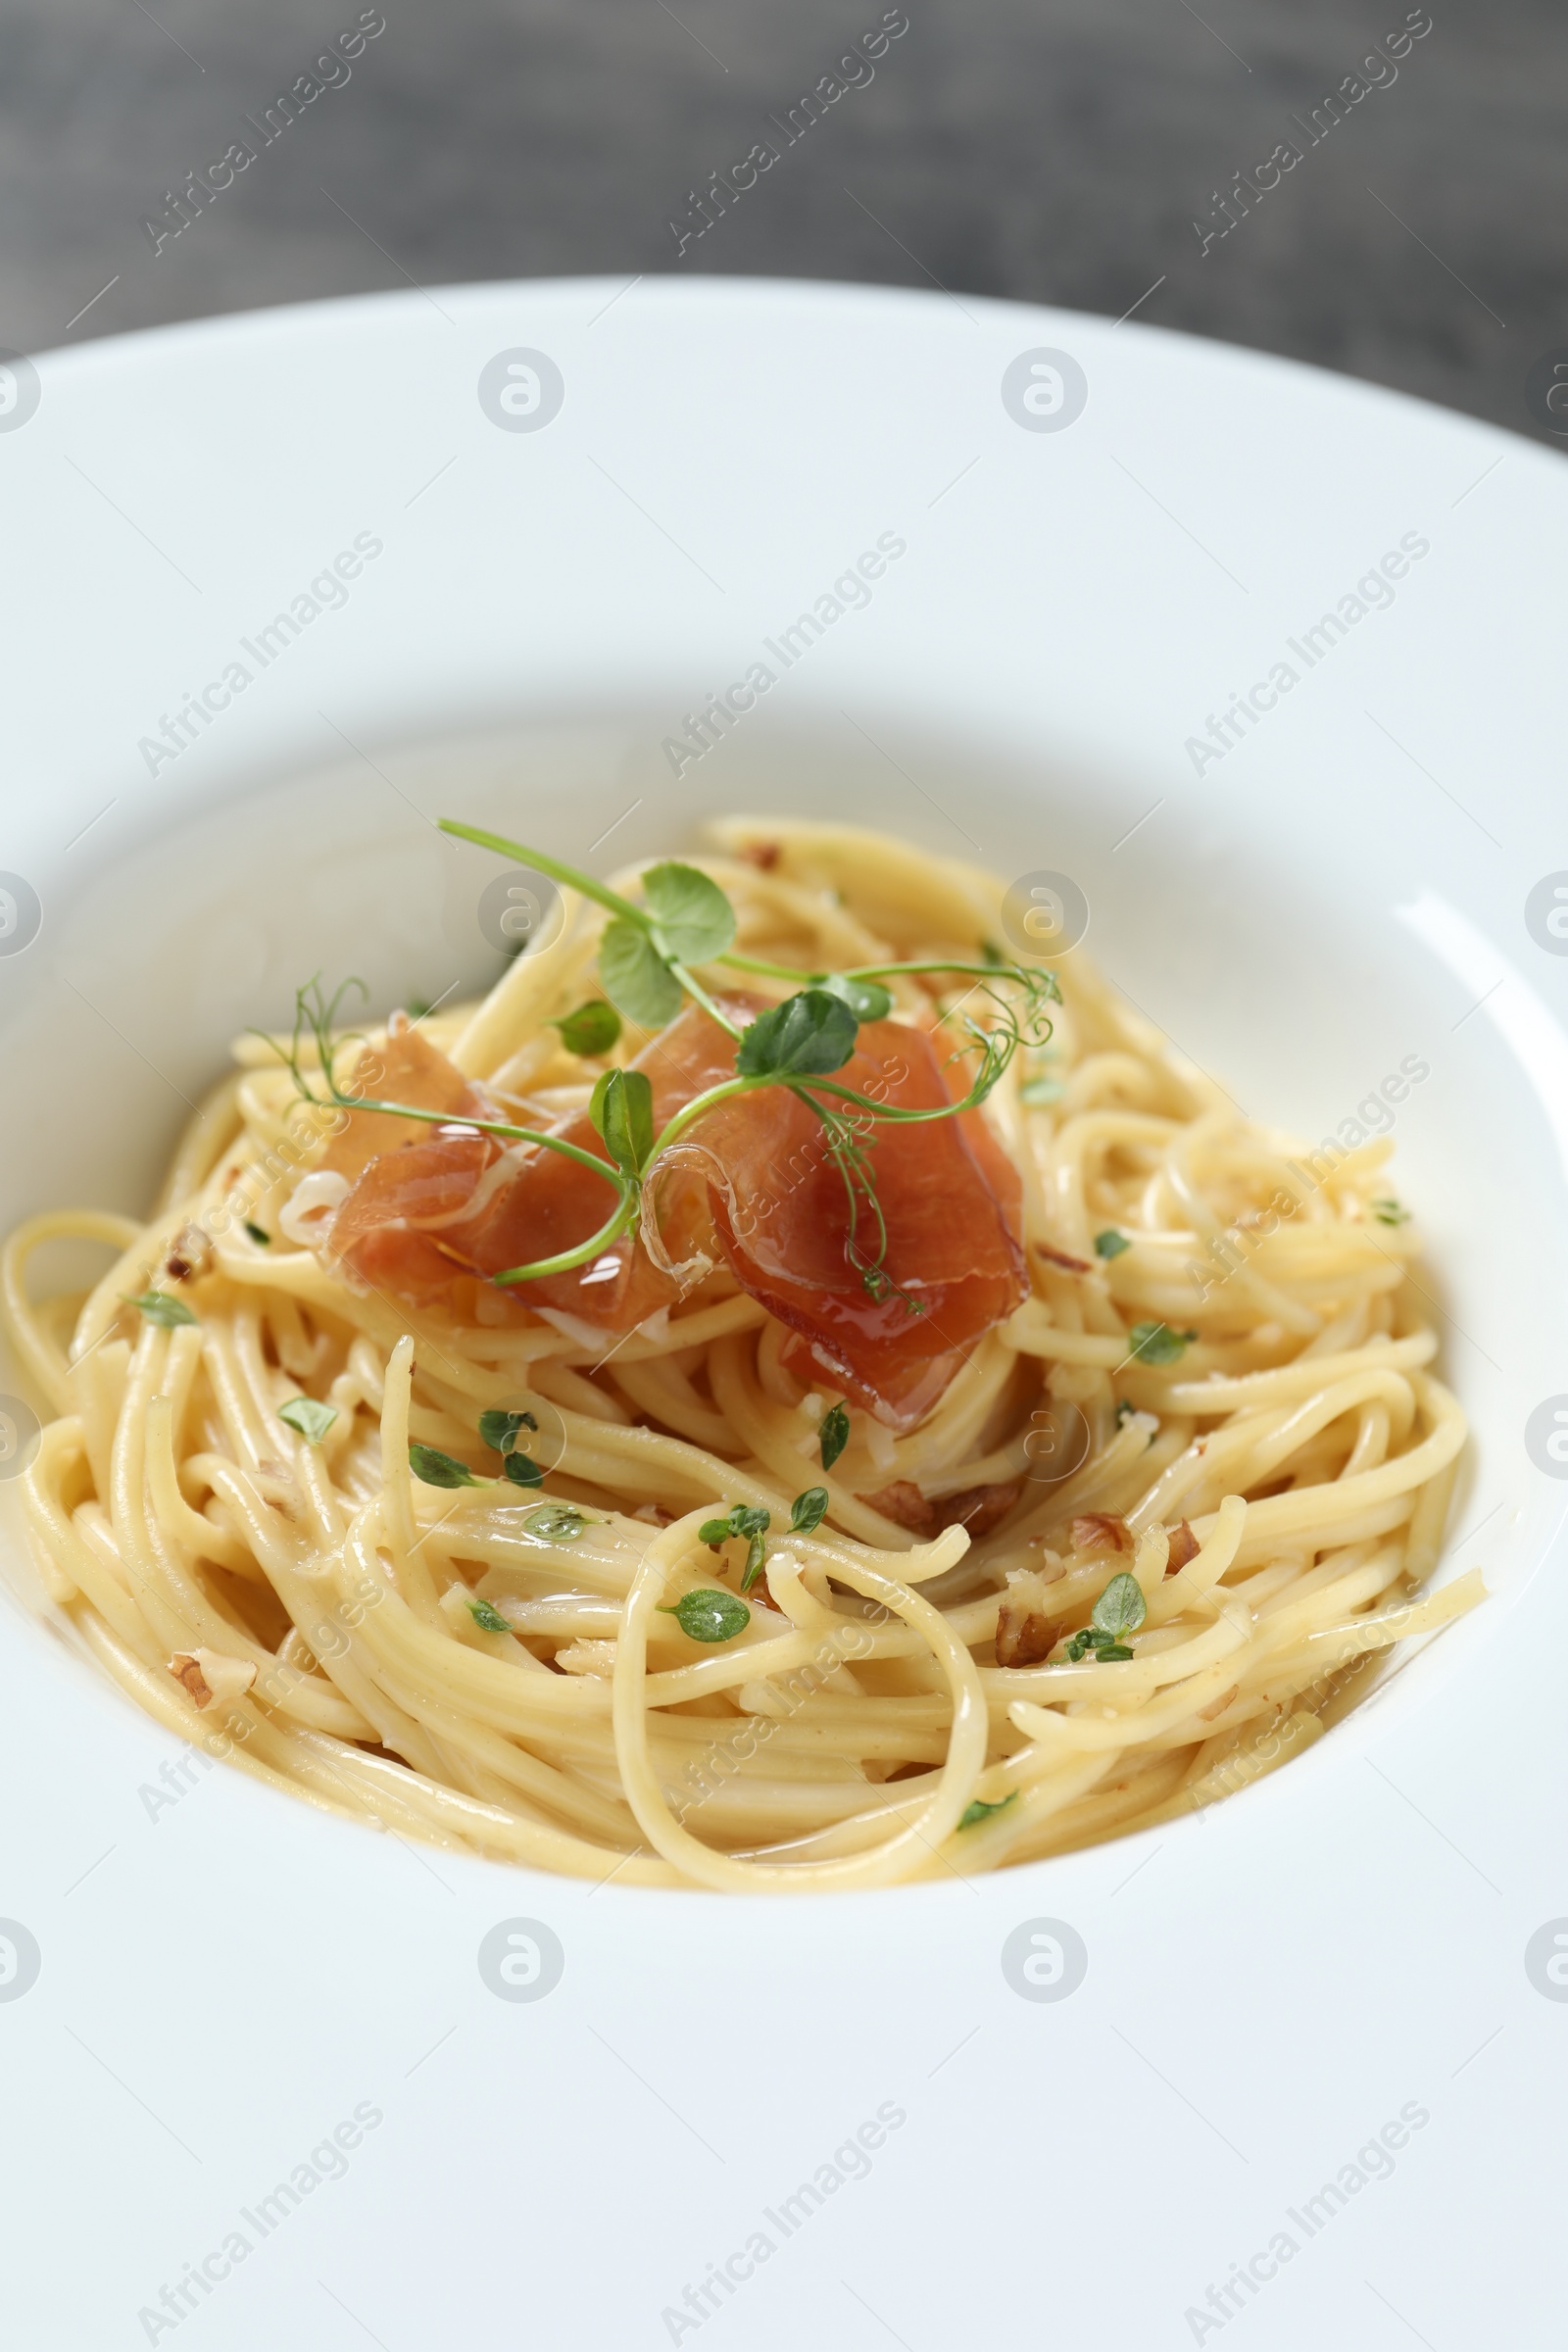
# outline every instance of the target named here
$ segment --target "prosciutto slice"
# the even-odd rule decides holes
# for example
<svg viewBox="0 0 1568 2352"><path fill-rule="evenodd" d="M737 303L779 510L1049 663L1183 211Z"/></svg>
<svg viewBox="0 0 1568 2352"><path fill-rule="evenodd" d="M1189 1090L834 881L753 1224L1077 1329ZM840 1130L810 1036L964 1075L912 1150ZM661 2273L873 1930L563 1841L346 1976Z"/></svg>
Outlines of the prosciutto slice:
<svg viewBox="0 0 1568 2352"><path fill-rule="evenodd" d="M742 1288L790 1330L785 1356L802 1377L841 1391L897 1428L909 1428L933 1406L978 1339L1026 1296L1018 1177L977 1111L907 1125L854 1112L887 1228L883 1275L868 1291L862 1271L881 1247L876 1220L860 1188L853 1258L850 1196L814 1110L787 1088L770 1084L716 1106L657 1168L644 1200L652 1242L621 1240L573 1270L507 1288L519 1303L565 1312L613 1339L682 1296L682 1276L721 1256ZM450 1112L450 1124L416 1127L375 1112L353 1112L327 1162L353 1179L321 1249L335 1271L416 1307L471 1317L474 1289L505 1270L577 1248L612 1216L614 1191L565 1155L483 1136L465 1121L494 1115L481 1093L413 1032L390 1040L373 1094ZM891 1107L935 1108L953 1099L930 1035L899 1021L862 1023L854 1056L833 1080ZM652 1083L656 1133L695 1096L734 1074L735 1044L705 1010L691 1005L635 1059ZM551 1129L609 1165L608 1152L583 1112ZM741 1026L761 1007L737 996L722 1007Z"/></svg>

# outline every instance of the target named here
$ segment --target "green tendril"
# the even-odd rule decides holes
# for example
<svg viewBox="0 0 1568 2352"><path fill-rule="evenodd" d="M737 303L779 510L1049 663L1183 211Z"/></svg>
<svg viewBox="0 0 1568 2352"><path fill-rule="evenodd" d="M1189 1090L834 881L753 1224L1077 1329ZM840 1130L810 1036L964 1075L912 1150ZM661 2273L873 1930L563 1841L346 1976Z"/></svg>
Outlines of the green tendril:
<svg viewBox="0 0 1568 2352"><path fill-rule="evenodd" d="M615 1205L596 1233L575 1248L488 1276L500 1288L545 1278L583 1266L639 1229L643 1186L656 1163L718 1103L765 1085L784 1085L822 1127L824 1155L844 1184L847 1206L846 1259L872 1299L899 1298L911 1316L926 1312L926 1303L897 1283L888 1268L889 1235L867 1140L876 1124L913 1124L961 1115L982 1105L1022 1049L1038 1052L1053 1034L1047 1005L1062 1001L1054 973L1007 962L987 946L981 961L898 960L837 972L809 972L735 953L736 913L721 888L700 868L666 859L641 874L642 900L635 902L562 860L485 829L442 818L441 830L539 872L592 901L611 917L600 942L599 978L606 1003L584 1004L556 1025L574 1052L603 1052L614 1043L622 1018L652 1032L665 1027L689 1000L737 1043L736 1075L703 1091L653 1134L651 1087L637 1068L608 1070L595 1087L589 1115L609 1159L556 1135L492 1119L461 1117L352 1092L338 1084L335 1060L345 1045L365 1042L362 1033L335 1034L339 1008L351 991L366 999L365 982L351 977L327 998L318 974L298 991L291 1048L266 1040L290 1071L300 1099L318 1107L399 1116L452 1131L536 1147L571 1159L612 1187ZM831 1073L854 1058L859 1025L892 1011L891 980L935 975L967 985L954 1004L937 1000L937 1023L956 1025L962 1039L950 1060L980 1057L965 1093L928 1109L887 1104L835 1081ZM715 966L794 981L798 992L740 1028L696 974ZM324 1092L315 1091L303 1065L306 1035L314 1042ZM978 997L990 1009L990 1026L966 1008Z"/></svg>

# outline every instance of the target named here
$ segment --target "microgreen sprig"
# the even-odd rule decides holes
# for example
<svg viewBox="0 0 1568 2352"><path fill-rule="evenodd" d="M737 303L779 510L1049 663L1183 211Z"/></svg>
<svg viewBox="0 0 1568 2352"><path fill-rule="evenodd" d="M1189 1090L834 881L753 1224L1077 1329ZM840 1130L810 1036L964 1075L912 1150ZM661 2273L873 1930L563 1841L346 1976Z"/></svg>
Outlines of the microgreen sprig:
<svg viewBox="0 0 1568 2352"><path fill-rule="evenodd" d="M698 1530L699 1540L716 1553L724 1543L732 1539L744 1539L748 1546L740 1590L747 1592L761 1574L766 1562L765 1538L771 1524L771 1513L763 1506L735 1504L723 1515L705 1521ZM827 1490L816 1486L800 1493L792 1503L789 1530L795 1534L811 1534L819 1526L830 1504Z"/></svg>
<svg viewBox="0 0 1568 2352"><path fill-rule="evenodd" d="M1052 1035L1047 1005L1061 999L1054 974L1004 960L988 944L982 961L910 960L816 974L736 954L736 911L719 886L697 867L666 859L643 871L639 903L556 858L480 828L443 818L441 829L548 875L602 906L611 917L599 944L599 976L607 1002L589 1001L554 1024L570 1052L605 1054L617 1042L622 1017L649 1031L662 1028L690 998L736 1042L735 1075L704 1091L655 1134L652 1084L640 1070L612 1068L596 1083L587 1112L609 1160L558 1135L483 1117L466 1118L354 1093L336 1080L335 1056L349 1039L333 1035L339 1006L350 989L366 995L364 982L351 979L328 1000L318 976L298 991L291 1051L280 1054L302 1099L320 1105L404 1116L438 1127L549 1150L574 1160L614 1190L614 1205L597 1232L576 1247L488 1277L500 1287L550 1277L590 1262L639 1229L646 1181L653 1164L717 1104L764 1085L784 1085L814 1115L823 1130L825 1156L844 1183L848 1206L846 1257L873 1300L897 1297L910 1315L926 1312L926 1302L896 1283L886 1266L889 1239L866 1137L874 1124L917 1123L963 1114L985 1102L1021 1047L1038 1052ZM883 1019L893 1008L889 979L933 974L971 983L956 1005L937 1012L962 1039L952 1058L979 1055L968 1089L959 1099L921 1108L882 1102L833 1079L856 1054L859 1024ZM797 992L740 1028L693 972L717 965L794 981ZM325 1093L317 1093L303 1067L305 1032L313 1036ZM989 1027L963 1008L976 996L992 1007Z"/></svg>

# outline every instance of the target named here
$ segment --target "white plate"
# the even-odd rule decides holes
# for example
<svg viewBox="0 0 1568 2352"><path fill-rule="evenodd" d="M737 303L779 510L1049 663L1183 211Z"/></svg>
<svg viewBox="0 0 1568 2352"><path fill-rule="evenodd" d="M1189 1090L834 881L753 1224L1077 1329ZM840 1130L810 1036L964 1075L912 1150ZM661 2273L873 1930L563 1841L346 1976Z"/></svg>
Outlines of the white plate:
<svg viewBox="0 0 1568 2352"><path fill-rule="evenodd" d="M471 860L428 821L461 812L602 865L682 840L702 810L740 806L852 814L1016 874L1051 866L1080 880L1102 964L1249 1108L1320 1136L1411 1056L1431 1069L1397 1107L1398 1183L1429 1230L1446 1362L1477 1433L1445 1573L1481 1562L1497 1592L1298 1764L1195 1823L979 1882L801 1904L589 1888L408 1847L194 1765L17 1604L0 1634L5 1914L37 1938L38 1982L0 2008L16 2340L40 2345L648 2344L946 2348L961 2341L1307 2346L1543 2342L1554 2308L1565 2008L1526 1939L1568 1907L1562 1825L1563 1485L1527 1456L1527 1417L1568 1385L1564 1341L1568 960L1526 899L1567 861L1557 715L1568 477L1550 452L1380 391L1156 331L964 298L714 281L520 284L328 304L105 342L39 361L37 412L0 439L10 681L2 866L37 891L42 930L0 969L5 1220L62 1198L138 1206L192 1096L241 1022L277 1017L307 971L361 969L381 998L482 976ZM1066 1921L1088 1948L1088 1978L1068 2000L1025 2001L1002 1975L1004 1939L1035 1919ZM566 1969L547 2000L504 2003L480 1980L480 1938L516 1916L552 1927ZM905 543L873 589L789 667L765 650L885 533ZM248 645L362 534L378 543L345 592L263 665ZM777 680L700 761L665 752L699 703L762 661ZM530 430L480 402L520 349L561 370L561 412ZM264 2233L250 2214L365 2101L383 2119ZM1221 759L1189 742L1281 661L1300 677ZM1289 649L1404 543L1407 568L1312 664ZM253 676L174 759L149 740L236 659ZM786 2232L780 2206L888 2105L905 2115L865 2161L846 2155ZM1054 423L1035 352L1068 353L1088 385L1082 415ZM683 2328L665 2314L732 2255L718 2309ZM178 2326L138 2316L210 2256ZM1206 2294L1259 2256L1229 2317Z"/></svg>

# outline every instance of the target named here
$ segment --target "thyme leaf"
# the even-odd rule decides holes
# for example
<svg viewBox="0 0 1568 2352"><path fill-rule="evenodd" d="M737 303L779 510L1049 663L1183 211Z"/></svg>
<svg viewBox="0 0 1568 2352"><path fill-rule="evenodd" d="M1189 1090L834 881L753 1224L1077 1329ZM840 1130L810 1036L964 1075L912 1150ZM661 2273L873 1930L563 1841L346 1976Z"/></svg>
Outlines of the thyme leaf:
<svg viewBox="0 0 1568 2352"><path fill-rule="evenodd" d="M967 1805L960 1817L957 1826L959 1831L973 1827L986 1818L1004 1811L1015 1801L1020 1791L1014 1788L1003 1798L995 1802L989 1802L976 1798Z"/></svg>
<svg viewBox="0 0 1568 2352"><path fill-rule="evenodd" d="M506 1454L512 1451L522 1429L537 1432L539 1425L536 1418L525 1410L513 1411L494 1409L481 1413L478 1423L478 1433L482 1442L493 1450Z"/></svg>
<svg viewBox="0 0 1568 2352"><path fill-rule="evenodd" d="M443 1489L477 1487L493 1483L478 1476L459 1460L439 1449L411 1440L408 1449L411 1472L423 1483Z"/></svg>
<svg viewBox="0 0 1568 2352"><path fill-rule="evenodd" d="M585 1513L573 1505L548 1504L529 1511L521 1523L529 1533L541 1541L554 1542L571 1542L580 1538L588 1521Z"/></svg>
<svg viewBox="0 0 1568 2352"><path fill-rule="evenodd" d="M298 1432L310 1444L319 1445L338 1417L338 1409L303 1394L287 1400L278 1410L278 1419Z"/></svg>
<svg viewBox="0 0 1568 2352"><path fill-rule="evenodd" d="M829 1501L828 1492L822 1487L812 1487L797 1495L792 1506L790 1528L792 1533L807 1534L813 1533L827 1512Z"/></svg>
<svg viewBox="0 0 1568 2352"><path fill-rule="evenodd" d="M466 1604L475 1622L482 1630L492 1633L512 1633L509 1621L487 1600L482 1598L471 1598Z"/></svg>
<svg viewBox="0 0 1568 2352"><path fill-rule="evenodd" d="M198 1318L184 1300L168 1292L151 1290L138 1296L126 1295L125 1301L138 1309L145 1320L165 1329L197 1324Z"/></svg>
<svg viewBox="0 0 1568 2352"><path fill-rule="evenodd" d="M1145 1320L1134 1324L1128 1334L1130 1355L1145 1363L1160 1365L1177 1361L1184 1353L1187 1347L1198 1340L1197 1330L1176 1331L1161 1321Z"/></svg>
<svg viewBox="0 0 1568 2352"><path fill-rule="evenodd" d="M593 1000L583 1004L570 1013L553 1023L567 1051L580 1056L595 1056L610 1051L617 1041L621 1030L621 1019L613 1005L600 1000Z"/></svg>
<svg viewBox="0 0 1568 2352"><path fill-rule="evenodd" d="M734 1594L715 1589L700 1589L687 1593L674 1605L660 1604L661 1613L672 1614L689 1638L707 1643L727 1642L751 1623L751 1609Z"/></svg>
<svg viewBox="0 0 1568 2352"><path fill-rule="evenodd" d="M848 1005L858 1022L875 1021L886 1017L892 1008L893 1000L891 992L879 982L840 973L829 973L813 984L821 991L839 998Z"/></svg>

